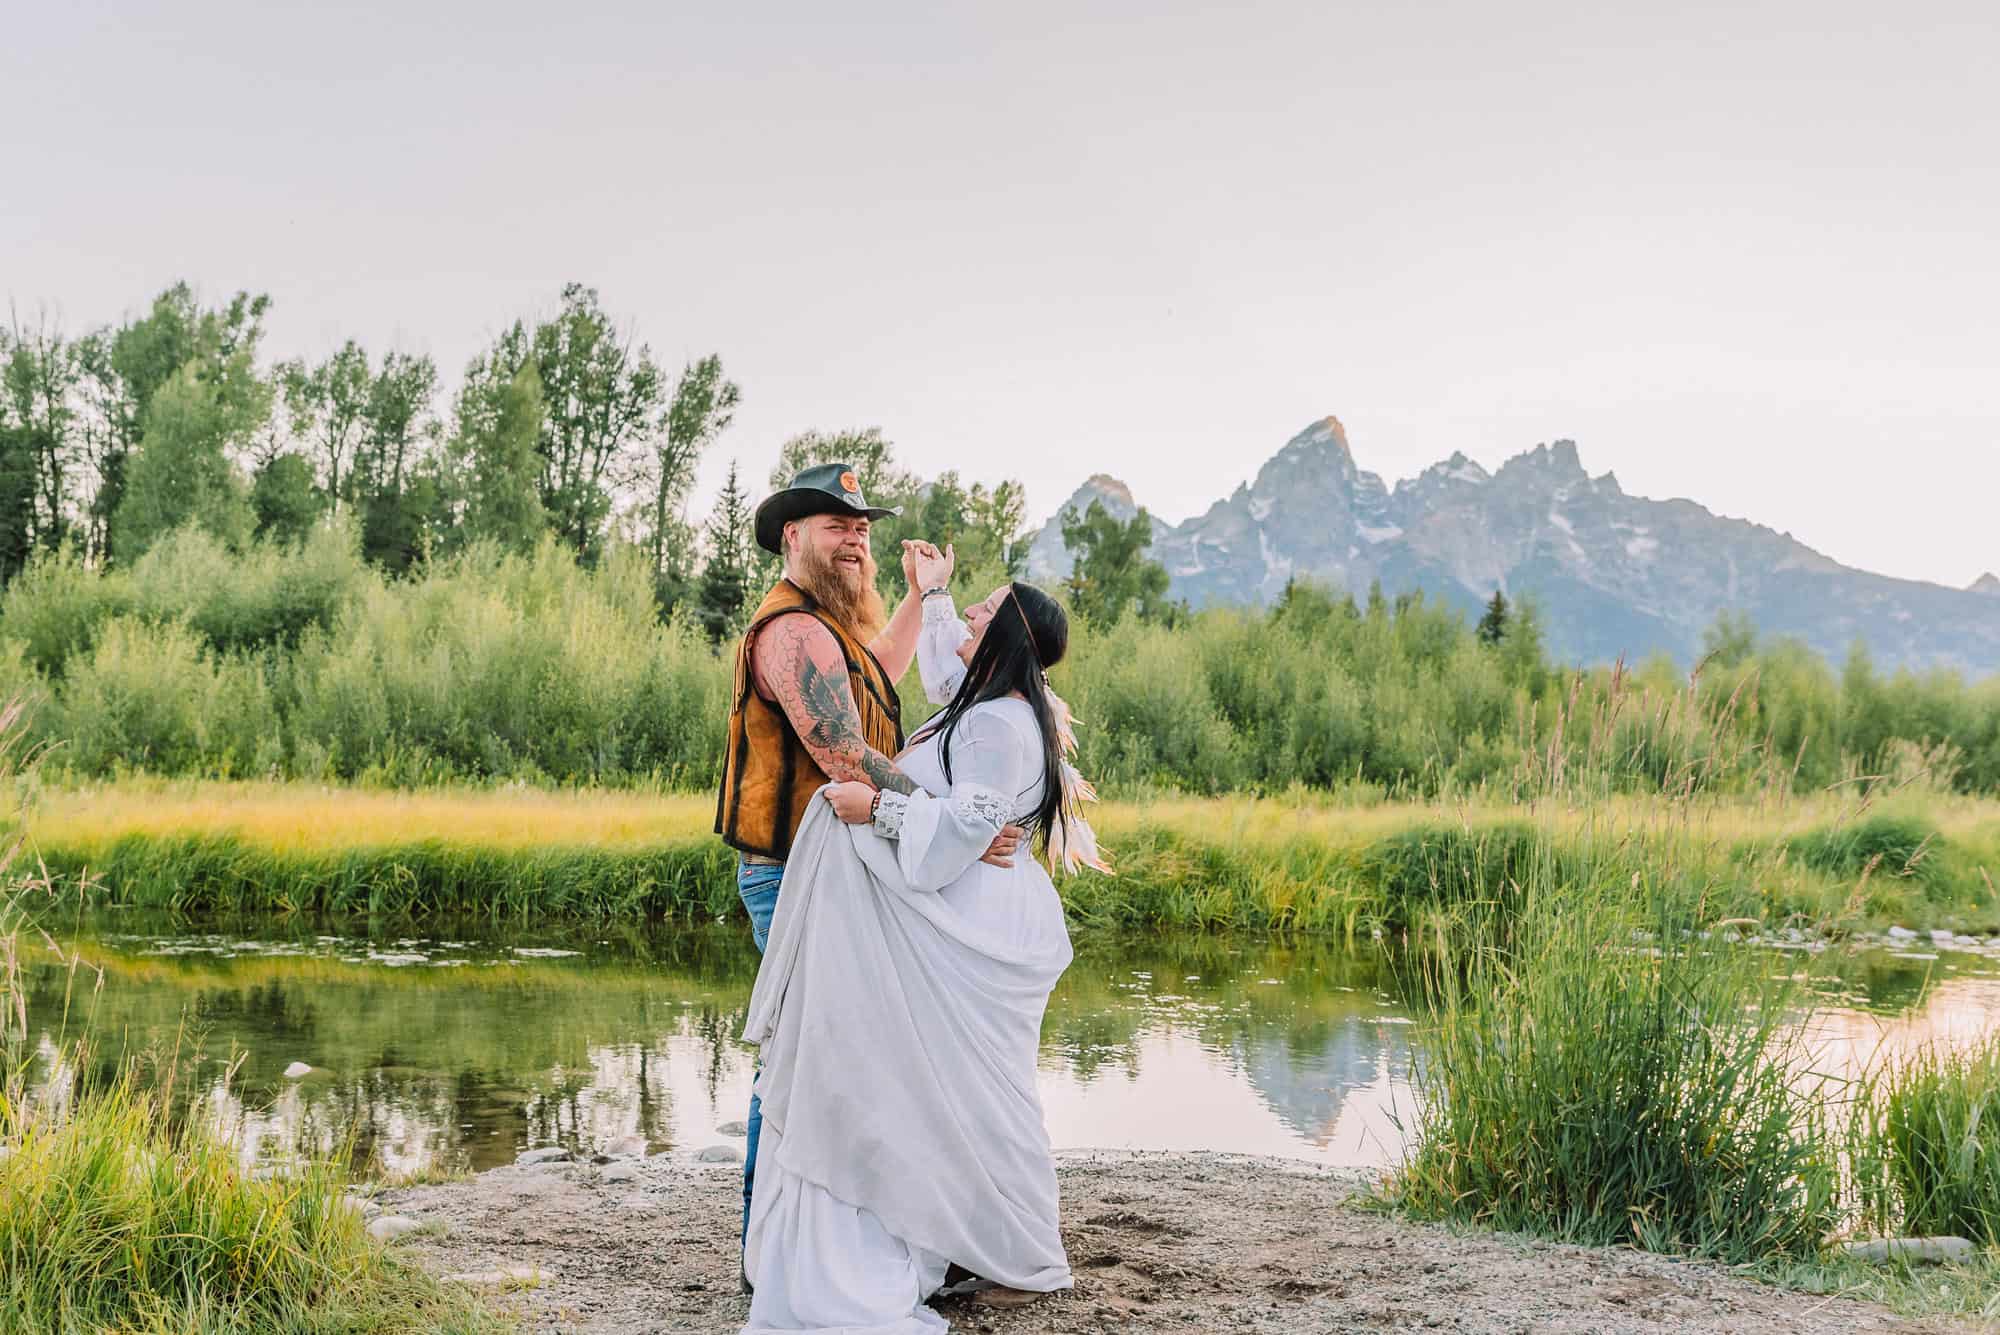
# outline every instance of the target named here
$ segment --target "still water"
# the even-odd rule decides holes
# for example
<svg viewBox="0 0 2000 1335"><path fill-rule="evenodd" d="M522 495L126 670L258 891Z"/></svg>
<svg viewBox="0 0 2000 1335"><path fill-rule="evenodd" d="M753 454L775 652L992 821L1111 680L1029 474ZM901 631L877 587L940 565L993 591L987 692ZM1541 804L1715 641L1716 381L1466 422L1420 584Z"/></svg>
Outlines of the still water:
<svg viewBox="0 0 2000 1335"><path fill-rule="evenodd" d="M494 1167L528 1148L559 1144L585 1154L637 1135L652 1153L742 1142L722 1129L746 1114L752 1054L737 1038L758 959L743 924L547 934L468 929L421 936L359 924L200 928L112 913L71 926L63 945L77 966L34 955L26 969L31 1040L52 1063L68 1039L89 1036L92 1062L107 1069L124 1053L178 1054L178 1099L200 1094L211 1116L239 1131L246 1161L351 1142L361 1171L388 1175ZM1050 1001L1038 1076L1053 1144L1060 1147L1232 1150L1367 1167L1392 1162L1402 1141L1396 1119L1410 1117L1408 1012L1383 948L1186 936L1078 940L1076 961ZM1849 961L1815 1030L1851 1050L1981 1034L2000 1016L2000 958L1947 952L1931 959L1879 952ZM284 1074L293 1062L314 1068L301 1078Z"/></svg>

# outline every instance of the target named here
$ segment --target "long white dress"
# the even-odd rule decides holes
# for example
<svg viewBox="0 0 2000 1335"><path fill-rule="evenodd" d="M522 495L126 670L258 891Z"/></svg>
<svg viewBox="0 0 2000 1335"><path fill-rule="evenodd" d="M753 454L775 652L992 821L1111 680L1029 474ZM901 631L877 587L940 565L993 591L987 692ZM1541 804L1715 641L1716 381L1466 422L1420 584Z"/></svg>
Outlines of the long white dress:
<svg viewBox="0 0 2000 1335"><path fill-rule="evenodd" d="M761 1044L763 1125L744 1261L755 1290L747 1332L836 1331L846 1335L914 1335L945 1330L948 1323L924 1305L951 1261L1011 1287L1048 1292L1072 1283L1059 1234L1055 1172L1034 1078L1040 1026L1049 993L1072 957L1061 903L1046 871L1023 851L1010 869L978 862L999 827L1039 805L1043 749L1032 708L1003 698L968 709L954 735L947 781L936 740L920 741L897 763L922 790L905 800L886 793L876 826L844 826L817 800L795 839L744 1036ZM957 685L943 660L963 630L927 617L919 661L934 698Z"/></svg>

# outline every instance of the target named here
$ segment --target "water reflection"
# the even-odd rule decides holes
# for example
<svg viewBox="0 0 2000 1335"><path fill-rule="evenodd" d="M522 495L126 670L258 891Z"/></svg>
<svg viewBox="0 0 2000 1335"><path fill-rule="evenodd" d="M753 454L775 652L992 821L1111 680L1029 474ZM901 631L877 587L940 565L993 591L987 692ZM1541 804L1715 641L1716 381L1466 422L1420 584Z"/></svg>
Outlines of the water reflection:
<svg viewBox="0 0 2000 1335"><path fill-rule="evenodd" d="M179 1053L181 1106L197 1093L217 1122L239 1131L245 1161L348 1144L359 1168L387 1174L494 1167L535 1146L559 1144L583 1153L642 1141L651 1152L725 1143L747 1104L751 1055L737 1039L758 958L737 926L498 937L467 928L431 937L304 924L287 931L207 930L123 915L99 918L71 936L76 953L104 971L103 987L47 958L30 962L26 980L33 1039L48 1061L87 1031L92 1075L106 1078L126 1052ZM1056 1146L1226 1149L1364 1166L1390 1163L1401 1145L1393 1115L1409 1112L1408 1018L1379 950L1189 938L1079 941L1077 961L1050 1000L1039 1080ZM1819 1036L1853 1051L1983 1035L2000 1009L2000 967L1981 957L1947 955L1935 962L1864 956L1831 982L1838 1005L1818 1019ZM296 1061L315 1068L299 1079L284 1073Z"/></svg>

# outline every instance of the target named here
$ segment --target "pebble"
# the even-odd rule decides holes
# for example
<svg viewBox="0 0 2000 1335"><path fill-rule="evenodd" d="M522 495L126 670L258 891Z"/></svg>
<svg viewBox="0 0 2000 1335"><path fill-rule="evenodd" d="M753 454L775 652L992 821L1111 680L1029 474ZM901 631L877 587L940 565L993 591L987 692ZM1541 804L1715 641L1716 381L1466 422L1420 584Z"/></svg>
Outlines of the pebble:
<svg viewBox="0 0 2000 1335"><path fill-rule="evenodd" d="M618 1161L607 1165L603 1170L601 1176L605 1183L631 1183L639 1178L639 1170L637 1165L628 1161Z"/></svg>
<svg viewBox="0 0 2000 1335"><path fill-rule="evenodd" d="M747 1124L742 1121L730 1121L717 1127L716 1132L720 1135L739 1138L747 1136Z"/></svg>
<svg viewBox="0 0 2000 1335"><path fill-rule="evenodd" d="M407 1216L393 1215L378 1218L369 1223L366 1230L369 1236L378 1241L386 1242L395 1240L422 1227L420 1222Z"/></svg>
<svg viewBox="0 0 2000 1335"><path fill-rule="evenodd" d="M556 1163L572 1163L572 1156L569 1150L560 1146L546 1146L522 1152L517 1158L517 1164L523 1166L532 1166Z"/></svg>
<svg viewBox="0 0 2000 1335"><path fill-rule="evenodd" d="M1917 933L1899 925L1889 927L1887 934L1888 938L1894 941L1904 942L1916 939Z"/></svg>
<svg viewBox="0 0 2000 1335"><path fill-rule="evenodd" d="M1955 1236L1880 1239L1864 1242L1851 1242L1845 1245L1845 1252L1855 1259L1872 1262L1900 1259L1918 1263L1934 1263L1971 1260L1978 1250L1970 1240Z"/></svg>
<svg viewBox="0 0 2000 1335"><path fill-rule="evenodd" d="M310 1073L315 1069L308 1064L300 1061L294 1061L285 1068L283 1076L289 1079L299 1079Z"/></svg>
<svg viewBox="0 0 2000 1335"><path fill-rule="evenodd" d="M744 1157L742 1150L732 1145L712 1145L701 1148L694 1156L696 1161L706 1163L741 1163Z"/></svg>
<svg viewBox="0 0 2000 1335"><path fill-rule="evenodd" d="M541 1285L553 1279L550 1272L530 1264L509 1264L489 1270L456 1273L445 1276L448 1281L476 1288L500 1288L512 1285Z"/></svg>
<svg viewBox="0 0 2000 1335"><path fill-rule="evenodd" d="M1951 931L1943 929L1935 929L1930 932L1931 942L1936 945L1950 945L1954 943L1955 937Z"/></svg>

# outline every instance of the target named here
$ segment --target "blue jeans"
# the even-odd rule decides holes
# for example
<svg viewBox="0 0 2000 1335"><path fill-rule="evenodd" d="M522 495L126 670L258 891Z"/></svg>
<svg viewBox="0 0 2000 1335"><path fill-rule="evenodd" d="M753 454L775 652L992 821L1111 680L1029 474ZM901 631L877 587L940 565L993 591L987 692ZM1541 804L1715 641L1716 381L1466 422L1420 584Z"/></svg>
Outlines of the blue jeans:
<svg viewBox="0 0 2000 1335"><path fill-rule="evenodd" d="M784 869L782 865L759 864L741 861L738 872L739 894L750 918L755 944L761 955L765 948L776 908ZM743 1185L742 1234L747 1239L747 1229L761 1126L761 1102L753 1091L746 1123L746 1146Z"/></svg>

